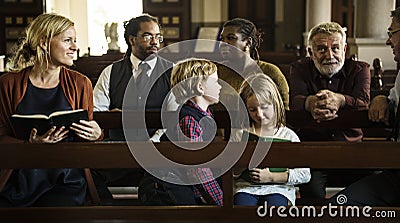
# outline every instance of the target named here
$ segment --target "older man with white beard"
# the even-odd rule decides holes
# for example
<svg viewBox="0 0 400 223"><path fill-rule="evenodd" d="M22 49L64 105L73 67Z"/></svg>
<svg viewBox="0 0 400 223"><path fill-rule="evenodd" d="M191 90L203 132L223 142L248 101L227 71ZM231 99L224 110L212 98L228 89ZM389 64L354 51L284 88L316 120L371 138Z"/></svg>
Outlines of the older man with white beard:
<svg viewBox="0 0 400 223"><path fill-rule="evenodd" d="M310 31L308 39L309 44L308 51L310 56L302 59L291 64L289 85L290 87L290 110L305 110L311 113L312 117L318 122L327 121L337 118L339 109L348 109L361 110L368 109L370 98L370 73L369 64L344 58L347 48L345 31L338 23L332 22L317 24ZM297 133L302 141L359 141L362 137L362 133L361 129L300 129ZM302 197L325 198L325 190L327 178L327 171L313 171L310 183L301 190Z"/></svg>

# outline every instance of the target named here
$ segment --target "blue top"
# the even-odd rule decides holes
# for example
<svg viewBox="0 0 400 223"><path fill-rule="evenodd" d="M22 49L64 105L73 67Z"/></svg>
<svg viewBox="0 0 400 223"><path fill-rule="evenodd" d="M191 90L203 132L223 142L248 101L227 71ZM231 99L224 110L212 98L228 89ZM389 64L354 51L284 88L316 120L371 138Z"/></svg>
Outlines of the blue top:
<svg viewBox="0 0 400 223"><path fill-rule="evenodd" d="M30 206L63 206L82 205L86 194L86 183L82 169L15 169L0 195L0 206L15 206L19 207ZM57 87L49 89L44 89L36 87L29 81L26 93L20 104L18 104L16 111L19 114L44 114L48 115L55 111L66 110L71 110L72 108L65 96L60 83Z"/></svg>
<svg viewBox="0 0 400 223"><path fill-rule="evenodd" d="M33 85L29 79L27 89L25 94L22 100L18 105L16 111L17 114L27 115L34 114L42 114L49 115L54 112L57 111L72 110L72 108L65 96L62 88L59 83L55 88L45 89L39 88Z"/></svg>

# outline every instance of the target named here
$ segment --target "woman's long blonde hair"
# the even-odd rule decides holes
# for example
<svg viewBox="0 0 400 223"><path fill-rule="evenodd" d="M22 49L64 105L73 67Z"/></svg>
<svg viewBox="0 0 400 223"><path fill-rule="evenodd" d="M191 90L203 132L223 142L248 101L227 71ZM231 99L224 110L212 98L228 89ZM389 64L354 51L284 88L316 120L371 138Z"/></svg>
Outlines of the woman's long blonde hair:
<svg viewBox="0 0 400 223"><path fill-rule="evenodd" d="M26 30L26 36L19 45L15 53L11 58L7 64L7 71L14 71L18 72L27 67L35 65L44 65L48 66L48 59L47 54L51 53L50 52L50 42L52 38L58 35L67 30L72 26L74 26L73 22L67 18L53 13L45 13L47 14L42 14L35 18L28 26ZM44 44L47 48L42 47Z"/></svg>

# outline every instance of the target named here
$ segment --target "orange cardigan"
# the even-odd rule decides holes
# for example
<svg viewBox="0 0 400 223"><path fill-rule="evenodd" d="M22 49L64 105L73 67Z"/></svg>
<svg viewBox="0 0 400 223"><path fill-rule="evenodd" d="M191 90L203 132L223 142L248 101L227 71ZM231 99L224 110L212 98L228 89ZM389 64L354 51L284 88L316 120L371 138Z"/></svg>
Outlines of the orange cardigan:
<svg viewBox="0 0 400 223"><path fill-rule="evenodd" d="M18 105L22 100L26 91L28 84L28 80L32 67L29 67L17 73L7 73L1 76L0 77L0 141L17 141L6 136L15 137L11 127L11 115L15 113ZM93 91L91 82L87 77L76 71L71 70L61 66L60 75L60 83L67 99L73 109L83 109L88 110L89 120L93 120Z"/></svg>

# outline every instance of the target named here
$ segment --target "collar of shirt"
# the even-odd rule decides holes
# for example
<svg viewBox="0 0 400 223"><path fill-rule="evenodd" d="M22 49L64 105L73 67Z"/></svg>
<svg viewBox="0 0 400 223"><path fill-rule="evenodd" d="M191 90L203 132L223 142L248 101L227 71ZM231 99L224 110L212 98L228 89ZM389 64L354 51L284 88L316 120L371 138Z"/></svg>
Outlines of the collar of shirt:
<svg viewBox="0 0 400 223"><path fill-rule="evenodd" d="M132 65L132 71L135 77L138 73L138 67L141 62L144 62L135 56L136 55L131 54L130 58ZM150 67L150 69L148 73L147 74L149 77L152 72L155 66L157 61L157 57L154 57L149 60L145 60L145 61Z"/></svg>
<svg viewBox="0 0 400 223"><path fill-rule="evenodd" d="M197 104L190 100L189 100L185 103L189 106L193 108L194 108L199 111L202 115L212 117L212 114L210 109L208 107L207 111L205 111L199 106Z"/></svg>

